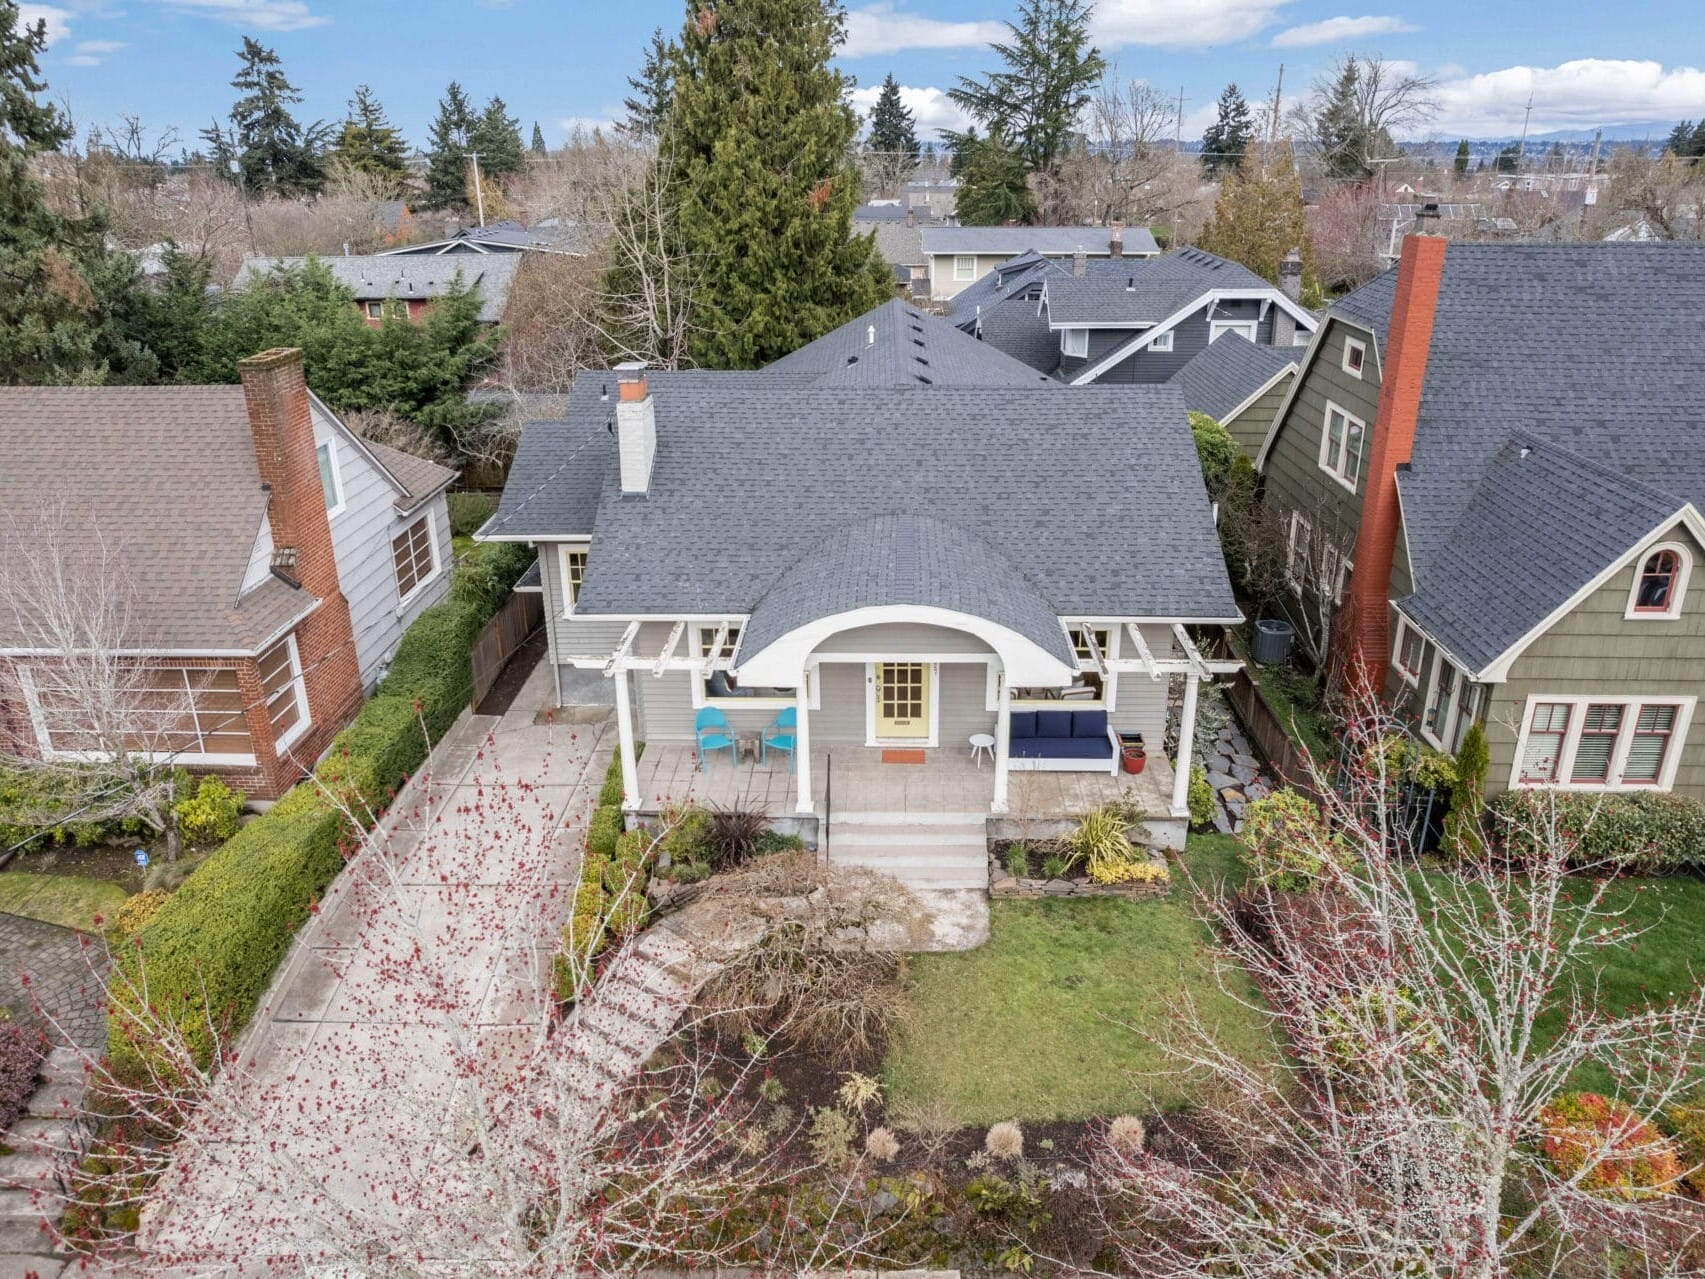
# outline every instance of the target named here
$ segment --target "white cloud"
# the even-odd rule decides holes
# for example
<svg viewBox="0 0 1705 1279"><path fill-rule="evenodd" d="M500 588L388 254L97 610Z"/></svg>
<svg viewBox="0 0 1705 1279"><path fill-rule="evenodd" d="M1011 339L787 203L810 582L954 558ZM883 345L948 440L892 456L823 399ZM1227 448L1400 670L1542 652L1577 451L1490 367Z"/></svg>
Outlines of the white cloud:
<svg viewBox="0 0 1705 1279"><path fill-rule="evenodd" d="M901 85L899 91L903 105L912 112L920 138L940 134L944 129L964 130L972 121L947 95L944 90L933 86L916 87ZM881 91L881 85L856 88L852 94L852 105L862 119L867 119Z"/></svg>
<svg viewBox="0 0 1705 1279"><path fill-rule="evenodd" d="M842 56L853 58L912 49L931 49L980 47L1005 38L1009 33L1004 23L991 20L951 22L896 11L892 2L881 1L847 12L846 41L840 52Z"/></svg>
<svg viewBox="0 0 1705 1279"><path fill-rule="evenodd" d="M72 15L68 9L36 3L21 3L19 9L23 26L32 28L39 22L45 22L48 46L69 35Z"/></svg>
<svg viewBox="0 0 1705 1279"><path fill-rule="evenodd" d="M309 28L330 23L330 18L312 13L304 0L163 0L167 7L182 13L210 18L233 26L265 31L282 32Z"/></svg>
<svg viewBox="0 0 1705 1279"><path fill-rule="evenodd" d="M616 123L612 115L600 117L582 116L569 116L558 119L556 123L564 135L572 135L577 129L588 134L595 129L599 129L607 133L614 129Z"/></svg>
<svg viewBox="0 0 1705 1279"><path fill-rule="evenodd" d="M1401 18L1393 16L1367 16L1357 17L1339 16L1290 28L1279 33L1272 39L1271 46L1277 48L1295 48L1347 42L1384 35L1416 32L1420 28Z"/></svg>
<svg viewBox="0 0 1705 1279"><path fill-rule="evenodd" d="M1095 7L1091 25L1096 41L1103 50L1132 46L1195 48L1239 42L1259 33L1279 20L1281 10L1290 0L1104 0Z"/></svg>
<svg viewBox="0 0 1705 1279"><path fill-rule="evenodd" d="M1442 134L1486 135L1507 134L1520 130L1530 94L1533 104L1530 132L1694 118L1705 99L1705 69L1679 66L1666 69L1656 61L1581 59L1550 67L1516 66L1482 74L1441 79L1437 89L1440 111L1432 130Z"/></svg>
<svg viewBox="0 0 1705 1279"><path fill-rule="evenodd" d="M108 55L128 47L128 42L106 40L78 41L72 55L64 59L65 65L85 67L102 65Z"/></svg>

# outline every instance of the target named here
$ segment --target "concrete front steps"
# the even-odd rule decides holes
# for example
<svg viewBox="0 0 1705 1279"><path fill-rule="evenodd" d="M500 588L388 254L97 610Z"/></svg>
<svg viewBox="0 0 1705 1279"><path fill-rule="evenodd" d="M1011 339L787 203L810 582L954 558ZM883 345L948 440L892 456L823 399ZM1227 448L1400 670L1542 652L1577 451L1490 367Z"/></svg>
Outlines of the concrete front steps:
<svg viewBox="0 0 1705 1279"><path fill-rule="evenodd" d="M924 890L986 890L988 884L987 811L911 813L892 811L835 811L831 814L828 835L828 858L832 865L872 869L890 876L909 888Z"/></svg>

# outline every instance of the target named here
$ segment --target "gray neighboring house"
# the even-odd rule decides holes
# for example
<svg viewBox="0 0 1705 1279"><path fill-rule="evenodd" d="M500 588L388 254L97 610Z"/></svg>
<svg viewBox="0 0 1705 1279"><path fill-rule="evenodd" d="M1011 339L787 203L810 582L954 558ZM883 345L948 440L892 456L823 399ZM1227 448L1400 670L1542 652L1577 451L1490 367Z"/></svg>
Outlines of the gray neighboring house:
<svg viewBox="0 0 1705 1279"><path fill-rule="evenodd" d="M1013 810L1008 775L1025 770L1095 772L1117 787L1120 734L1141 734L1152 749L1146 783L1164 796L1150 818L1181 840L1192 742L1184 731L1175 768L1161 757L1170 678L1182 678L1192 705L1198 681L1215 673L1183 628L1239 622L1179 391L1168 386L1067 388L912 306L894 300L758 372L652 371L636 366L578 376L562 419L527 424L499 509L477 538L536 543L560 702L614 704L628 779L642 739L650 769L671 750L691 754L699 715L716 712L740 735L756 737L785 714L797 717L797 818L814 832L819 813L812 751L832 750L836 768L901 755L906 763L968 770L968 742L987 737L993 814ZM906 810L907 769L873 770L892 791L884 809ZM623 805L636 817L655 804L632 783Z"/></svg>
<svg viewBox="0 0 1705 1279"><path fill-rule="evenodd" d="M953 300L949 311L955 325L1046 373L1072 384L1167 381L1222 335L1239 335L1257 345L1300 350L1317 326L1318 318L1299 304L1301 258L1279 288L1239 264L1195 248L1186 248L1152 258L1096 258L1081 254L1065 262L1032 250L1008 260Z"/></svg>
<svg viewBox="0 0 1705 1279"><path fill-rule="evenodd" d="M877 249L892 271L896 290L900 296L924 299L928 297L928 266L922 250L922 227L928 224L927 219L920 220L914 212L901 207L898 201L860 205L853 211L852 230L855 235L873 235Z"/></svg>
<svg viewBox="0 0 1705 1279"><path fill-rule="evenodd" d="M419 256L487 256L498 257L534 252L584 256L594 232L583 224L549 217L529 227L513 219L500 220L481 226L464 227L444 239L387 250L384 256L398 257Z"/></svg>
<svg viewBox="0 0 1705 1279"><path fill-rule="evenodd" d="M519 255L508 254L471 258L457 256L449 260L380 254L376 255L332 255L315 259L354 294L356 307L370 324L379 324L388 314L400 314L417 321L433 300L444 295L457 282L478 292L481 303L479 320L493 324L502 322L520 259ZM310 259L296 256L275 258L246 258L232 287L239 290L250 287L276 270L299 268Z"/></svg>
<svg viewBox="0 0 1705 1279"><path fill-rule="evenodd" d="M931 300L940 301L951 299L1010 259L1029 252L1046 258L1071 260L1076 254L1094 258L1139 258L1159 256L1160 250L1149 229L1115 223L1107 227L946 226L926 227L922 237L922 248L928 267Z"/></svg>

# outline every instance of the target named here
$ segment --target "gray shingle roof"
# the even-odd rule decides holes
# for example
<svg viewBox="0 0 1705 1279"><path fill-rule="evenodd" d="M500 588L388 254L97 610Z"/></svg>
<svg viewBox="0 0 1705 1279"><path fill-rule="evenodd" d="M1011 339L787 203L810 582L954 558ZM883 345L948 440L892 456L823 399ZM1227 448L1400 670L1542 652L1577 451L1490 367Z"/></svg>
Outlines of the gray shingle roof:
<svg viewBox="0 0 1705 1279"><path fill-rule="evenodd" d="M1166 319L1211 289L1272 289L1271 283L1243 266L1195 248L1185 248L1166 256L1146 259L1098 259L1085 265L1085 275L1050 274L1046 283L1049 317L1054 324L1151 325Z"/></svg>
<svg viewBox="0 0 1705 1279"><path fill-rule="evenodd" d="M1180 388L1187 409L1204 413L1220 421L1264 386L1283 369L1298 367L1302 348L1256 345L1234 331L1213 341L1175 373L1169 381Z"/></svg>
<svg viewBox="0 0 1705 1279"><path fill-rule="evenodd" d="M481 300L480 320L493 323L501 321L520 256L511 254L399 256L394 254L329 256L316 259L341 283L350 289L358 302L416 298L429 299L445 295L458 275L463 285L477 289ZM246 258L233 286L240 290L280 268L299 269L308 259L304 257Z"/></svg>
<svg viewBox="0 0 1705 1279"><path fill-rule="evenodd" d="M852 228L854 234L873 234L877 248L884 260L894 267L921 266L927 261L921 247L921 227L894 220L863 222L855 218Z"/></svg>
<svg viewBox="0 0 1705 1279"><path fill-rule="evenodd" d="M1382 351L1389 323L1395 294L1397 270L1393 267L1332 304L1328 312L1329 316L1341 317L1373 334Z"/></svg>
<svg viewBox="0 0 1705 1279"><path fill-rule="evenodd" d="M985 308L976 326L983 342L1034 369L1052 376L1058 368L1061 355L1059 334L1050 329L1047 319L1038 313L1036 301L1020 298L1013 298Z"/></svg>
<svg viewBox="0 0 1705 1279"><path fill-rule="evenodd" d="M1056 262L1034 253L1024 253L1004 262L955 295L949 302L949 313L955 324L963 328L972 323L978 315L1040 280L1065 269Z"/></svg>
<svg viewBox="0 0 1705 1279"><path fill-rule="evenodd" d="M1044 380L1039 372L898 298L870 311L767 366L769 372L809 375L820 385L907 387L948 386L989 387L1031 385Z"/></svg>
<svg viewBox="0 0 1705 1279"><path fill-rule="evenodd" d="M132 621L136 646L155 650L254 651L313 606L315 597L272 578L238 599L266 507L242 387L218 386L0 388L0 513L16 516L27 530L45 501L65 501L75 537L115 544L134 587ZM0 602L0 646L20 640L12 608ZM8 533L0 519L0 541Z"/></svg>
<svg viewBox="0 0 1705 1279"><path fill-rule="evenodd" d="M1237 616L1178 390L1165 386L1007 389L824 387L770 373L685 372L650 375L659 441L649 495L623 497L614 474L615 440L603 430L614 405L599 399L607 374L583 374L574 384L568 422L528 428L497 519L542 536L592 531L597 551L590 559L578 608L588 614L750 613L776 581L838 528L884 515L927 514L983 542L1019 569L1059 614L1221 619ZM602 482L594 523L584 522L585 489L594 475Z"/></svg>
<svg viewBox="0 0 1705 1279"><path fill-rule="evenodd" d="M886 514L835 529L776 580L754 607L741 635L740 660L749 659L789 632L812 621L866 607L892 605L939 607L988 619L1030 639L1064 664L1076 664L1057 614L1023 572L983 540L927 514Z"/></svg>
<svg viewBox="0 0 1705 1279"><path fill-rule="evenodd" d="M976 226L926 227L923 233L923 250L928 255L971 254L1012 256L1030 250L1050 255L1069 256L1081 249L1087 254L1108 254L1110 250L1109 228L1105 227L1081 226L1032 227L1020 226L981 227ZM1128 255L1158 253L1158 246L1149 230L1143 227L1126 227L1123 234L1124 252Z"/></svg>

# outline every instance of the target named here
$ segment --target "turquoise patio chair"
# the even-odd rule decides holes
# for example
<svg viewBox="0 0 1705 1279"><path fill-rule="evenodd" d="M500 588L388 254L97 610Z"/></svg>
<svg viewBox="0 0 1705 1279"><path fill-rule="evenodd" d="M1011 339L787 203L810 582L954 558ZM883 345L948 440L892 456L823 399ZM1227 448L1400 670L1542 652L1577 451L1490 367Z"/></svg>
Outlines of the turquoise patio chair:
<svg viewBox="0 0 1705 1279"><path fill-rule="evenodd" d="M772 748L787 752L789 756L789 771L794 773L797 721L797 708L789 707L780 712L773 723L762 735L760 747L760 762L767 765L767 751Z"/></svg>
<svg viewBox="0 0 1705 1279"><path fill-rule="evenodd" d="M696 752L699 770L703 770L707 751L726 749L729 753L732 766L736 761L736 739L723 713L714 707L701 708L695 717Z"/></svg>

